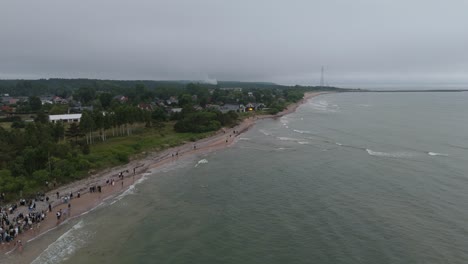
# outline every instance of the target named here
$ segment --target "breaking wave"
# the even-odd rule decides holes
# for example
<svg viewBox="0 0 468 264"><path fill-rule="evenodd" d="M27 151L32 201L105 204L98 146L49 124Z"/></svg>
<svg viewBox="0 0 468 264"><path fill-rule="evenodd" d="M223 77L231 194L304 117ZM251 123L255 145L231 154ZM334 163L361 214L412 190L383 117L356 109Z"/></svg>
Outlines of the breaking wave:
<svg viewBox="0 0 468 264"><path fill-rule="evenodd" d="M143 182L149 178L146 177L152 173L144 173L142 177L135 182L135 183L131 185L122 193L115 198L110 204L111 205L112 205L118 201L129 195L134 194L136 189L136 185L137 185Z"/></svg>
<svg viewBox="0 0 468 264"><path fill-rule="evenodd" d="M276 138L282 141L298 141L298 139L286 137L278 137Z"/></svg>
<svg viewBox="0 0 468 264"><path fill-rule="evenodd" d="M201 164L205 164L209 162L207 161L209 160L203 159L199 161L198 162L195 166L196 167L197 167Z"/></svg>
<svg viewBox="0 0 468 264"><path fill-rule="evenodd" d="M261 129L258 130L263 134L267 136L272 136L271 132Z"/></svg>
<svg viewBox="0 0 468 264"><path fill-rule="evenodd" d="M448 154L440 153L432 152L428 152L428 155L433 156L446 156L444 157L450 156Z"/></svg>
<svg viewBox="0 0 468 264"><path fill-rule="evenodd" d="M311 132L310 131L298 130L294 129L293 131L301 134L310 134Z"/></svg>
<svg viewBox="0 0 468 264"><path fill-rule="evenodd" d="M319 100L317 101L312 101L308 104L315 110L317 110L323 112L338 112L340 109L338 105L334 104L330 104L328 101L324 100Z"/></svg>
<svg viewBox="0 0 468 264"><path fill-rule="evenodd" d="M89 241L91 234L87 231L82 229L84 225L82 220L76 224L69 230L62 235L54 242L47 247L36 259L32 261L32 264L51 264L60 263L67 260L76 250L84 246Z"/></svg>
<svg viewBox="0 0 468 264"><path fill-rule="evenodd" d="M414 156L414 154L413 153L405 152L381 152L375 151L368 149L366 149L367 153L372 156L382 157L399 158L406 158Z"/></svg>

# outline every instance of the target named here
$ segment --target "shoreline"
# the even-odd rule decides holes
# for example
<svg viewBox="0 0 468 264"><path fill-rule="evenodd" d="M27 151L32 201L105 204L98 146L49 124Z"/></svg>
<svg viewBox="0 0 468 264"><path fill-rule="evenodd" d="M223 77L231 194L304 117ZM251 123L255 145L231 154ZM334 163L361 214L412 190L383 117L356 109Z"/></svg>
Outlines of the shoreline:
<svg viewBox="0 0 468 264"><path fill-rule="evenodd" d="M307 92L301 100L290 105L284 110L274 115L260 115L247 118L233 128L222 128L212 136L193 142L189 142L177 147L170 148L162 151L149 153L143 152L146 156L132 160L127 164L106 169L98 173L81 180L65 185L47 192L46 196L50 197L50 201L53 205L51 213L47 211L48 203L44 202L38 202L37 212L44 210L48 212L46 218L28 230L20 234L14 241L22 240L22 247L17 247L14 242L0 245L0 254L13 256L19 254L38 256L41 252L37 252L27 247L29 243L50 232L71 220L82 216L97 208L100 204L109 199L114 198L123 193L136 184L148 173L159 168L164 165L175 162L182 157L188 157L197 154L205 154L232 146L238 140L238 136L247 131L259 120L271 118L276 119L288 114L295 112L298 107L306 102L311 98L331 92ZM63 219L56 221L55 212L63 210ZM66 203L62 201L63 196L67 196L72 192L74 197ZM100 186L100 191L90 192L90 187ZM21 205L18 210L27 213L27 207ZM81 198L76 198L79 191ZM60 193L57 198L56 192ZM15 215L20 212L16 210ZM119 177L120 173L124 177Z"/></svg>

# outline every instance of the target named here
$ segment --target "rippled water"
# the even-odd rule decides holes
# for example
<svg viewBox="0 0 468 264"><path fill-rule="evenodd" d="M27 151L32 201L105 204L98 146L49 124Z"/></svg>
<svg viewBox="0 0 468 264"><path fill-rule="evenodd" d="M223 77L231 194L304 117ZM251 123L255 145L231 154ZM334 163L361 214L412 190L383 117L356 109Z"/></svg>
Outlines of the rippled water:
<svg viewBox="0 0 468 264"><path fill-rule="evenodd" d="M297 112L277 120L264 120L249 131L231 148L206 155L184 159L153 173L124 196L113 200L71 224L68 229L36 243L49 245L39 258L37 263L99 263L468 263L468 93L348 93L319 96L300 107Z"/></svg>

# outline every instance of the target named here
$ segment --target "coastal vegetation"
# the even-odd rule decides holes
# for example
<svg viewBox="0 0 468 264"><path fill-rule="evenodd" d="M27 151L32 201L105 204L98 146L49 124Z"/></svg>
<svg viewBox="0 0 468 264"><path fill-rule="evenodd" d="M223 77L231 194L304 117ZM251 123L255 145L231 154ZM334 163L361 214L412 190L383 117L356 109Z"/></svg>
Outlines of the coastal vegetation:
<svg viewBox="0 0 468 264"><path fill-rule="evenodd" d="M32 81L16 80L0 80L0 92L2 96L2 115L0 121L0 192L6 194L6 199L11 200L23 196L29 197L59 185L85 177L92 173L108 167L126 163L136 155L144 155L148 152L176 146L208 136L223 127L230 127L236 125L242 117L248 116L256 112L274 114L282 110L289 104L300 100L306 91L322 90L322 87L283 86L267 83L247 83L206 84L182 82L122 81L49 79ZM80 113L79 122L50 122L51 115Z"/></svg>

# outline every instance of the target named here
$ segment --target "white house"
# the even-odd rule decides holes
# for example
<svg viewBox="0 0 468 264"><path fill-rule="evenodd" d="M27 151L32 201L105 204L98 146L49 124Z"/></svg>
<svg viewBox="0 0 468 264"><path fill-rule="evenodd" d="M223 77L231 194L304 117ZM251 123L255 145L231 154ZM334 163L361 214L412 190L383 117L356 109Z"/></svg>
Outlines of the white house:
<svg viewBox="0 0 468 264"><path fill-rule="evenodd" d="M61 122L68 123L79 122L81 118L82 114L63 114L61 115L49 115L49 121L53 123Z"/></svg>

